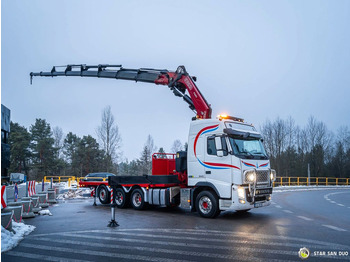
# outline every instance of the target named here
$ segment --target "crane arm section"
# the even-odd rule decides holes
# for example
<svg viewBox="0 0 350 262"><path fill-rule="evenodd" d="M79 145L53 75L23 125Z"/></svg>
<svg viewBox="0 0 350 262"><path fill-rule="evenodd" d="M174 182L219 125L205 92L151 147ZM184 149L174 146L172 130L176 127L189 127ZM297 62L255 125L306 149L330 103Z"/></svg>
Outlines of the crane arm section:
<svg viewBox="0 0 350 262"><path fill-rule="evenodd" d="M183 98L183 99L196 114L196 118L203 119L207 119L211 118L212 109L199 90L194 82L196 78L189 75L184 66L179 66L177 70L174 72L166 70L145 68L135 69L128 69L124 68L120 65L85 65L80 65L54 66L50 72L46 72L30 73L31 83L33 76L53 77L60 76L73 76L88 77L107 78L127 80L132 80L138 82L142 82L153 83L159 85L167 85L172 90L175 95ZM187 89L188 95L185 93Z"/></svg>

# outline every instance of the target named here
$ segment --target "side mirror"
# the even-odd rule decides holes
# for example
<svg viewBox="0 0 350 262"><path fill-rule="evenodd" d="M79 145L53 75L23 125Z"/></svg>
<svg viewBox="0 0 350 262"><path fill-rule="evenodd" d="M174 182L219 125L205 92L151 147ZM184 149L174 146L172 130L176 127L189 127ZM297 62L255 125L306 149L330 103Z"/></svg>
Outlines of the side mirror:
<svg viewBox="0 0 350 262"><path fill-rule="evenodd" d="M215 144L217 152L217 156L219 157L223 157L224 154L221 141L221 137L215 137Z"/></svg>

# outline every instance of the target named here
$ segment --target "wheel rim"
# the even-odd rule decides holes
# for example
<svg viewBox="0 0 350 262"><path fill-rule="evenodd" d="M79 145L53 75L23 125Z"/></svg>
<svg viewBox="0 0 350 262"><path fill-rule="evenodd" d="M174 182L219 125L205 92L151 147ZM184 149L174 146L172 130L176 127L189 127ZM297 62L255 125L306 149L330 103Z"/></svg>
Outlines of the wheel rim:
<svg viewBox="0 0 350 262"><path fill-rule="evenodd" d="M142 201L142 197L140 193L138 192L137 192L133 194L133 202L134 206L139 207L141 205Z"/></svg>
<svg viewBox="0 0 350 262"><path fill-rule="evenodd" d="M200 211L204 214L207 214L211 212L212 208L212 202L210 198L206 196L204 196L200 198L199 203L199 207Z"/></svg>
<svg viewBox="0 0 350 262"><path fill-rule="evenodd" d="M103 199L103 202L106 198L106 193L105 189L101 189L100 192L100 197L102 201Z"/></svg>
<svg viewBox="0 0 350 262"><path fill-rule="evenodd" d="M123 196L122 192L117 192L116 197L116 203L120 205L122 204L124 199L123 200Z"/></svg>

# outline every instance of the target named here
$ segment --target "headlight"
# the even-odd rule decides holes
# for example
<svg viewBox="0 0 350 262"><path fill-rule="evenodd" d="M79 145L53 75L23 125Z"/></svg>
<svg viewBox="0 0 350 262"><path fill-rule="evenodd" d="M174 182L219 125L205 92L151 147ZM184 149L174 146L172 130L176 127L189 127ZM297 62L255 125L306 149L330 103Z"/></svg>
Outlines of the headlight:
<svg viewBox="0 0 350 262"><path fill-rule="evenodd" d="M251 171L246 171L245 174L245 182L248 183L254 183L256 180L256 172L253 170L249 170Z"/></svg>
<svg viewBox="0 0 350 262"><path fill-rule="evenodd" d="M255 173L251 173L247 175L247 178L248 182L254 182L256 179L256 174Z"/></svg>
<svg viewBox="0 0 350 262"><path fill-rule="evenodd" d="M272 169L271 168L270 177L271 181L275 181L276 179L276 171Z"/></svg>

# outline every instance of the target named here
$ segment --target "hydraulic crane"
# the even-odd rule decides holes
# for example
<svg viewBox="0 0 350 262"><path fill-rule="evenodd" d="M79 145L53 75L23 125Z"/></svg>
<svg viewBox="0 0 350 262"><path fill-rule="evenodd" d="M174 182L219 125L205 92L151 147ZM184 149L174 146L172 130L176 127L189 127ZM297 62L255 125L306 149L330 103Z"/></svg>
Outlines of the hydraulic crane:
<svg viewBox="0 0 350 262"><path fill-rule="evenodd" d="M122 65L89 65L81 64L79 65L54 66L50 72L46 72L30 73L31 83L33 76L43 76L47 77L66 76L94 77L101 78L107 78L127 80L132 80L138 82L142 82L153 83L159 85L167 85L173 92L176 96L182 97L185 102L188 103L190 109L195 112L197 119L210 119L212 111L211 107L199 90L194 82L196 81L196 77L190 76L187 72L184 66L179 66L175 72L165 70L145 68L135 69L127 69L122 67ZM187 90L189 95L185 94Z"/></svg>
<svg viewBox="0 0 350 262"><path fill-rule="evenodd" d="M212 109L195 84L196 78L188 74L184 66L179 66L175 72L166 70L145 68L135 69L127 69L119 65L69 65L61 67L54 66L50 72L30 73L31 81L33 76L44 76L48 77L63 76L73 76L107 78L130 80L168 86L176 96L182 97L197 116L193 118L201 121L191 121L189 129L188 146L186 151L180 151L175 154L155 153L152 157L152 175L144 174L140 176L112 176L106 181L80 181L79 186L84 187L95 187L101 203L105 204L109 203L109 197L112 187L114 192L113 201L118 208L125 208L130 204L134 209L139 210L144 208L148 205L167 206L180 206L185 209L196 210L201 216L209 218L216 217L222 210L235 210L243 212L270 205L272 190L272 184L276 177L276 171L270 168L270 163L262 142L262 137L253 125L245 124L243 119L225 115L221 115L216 119L211 119Z"/></svg>

